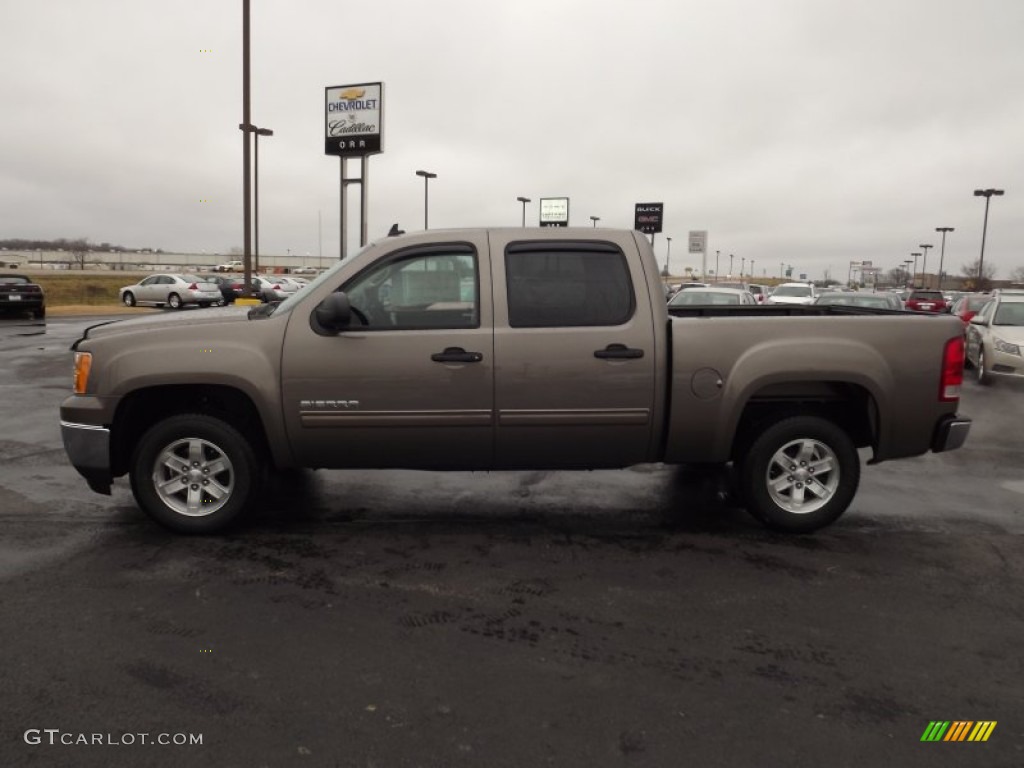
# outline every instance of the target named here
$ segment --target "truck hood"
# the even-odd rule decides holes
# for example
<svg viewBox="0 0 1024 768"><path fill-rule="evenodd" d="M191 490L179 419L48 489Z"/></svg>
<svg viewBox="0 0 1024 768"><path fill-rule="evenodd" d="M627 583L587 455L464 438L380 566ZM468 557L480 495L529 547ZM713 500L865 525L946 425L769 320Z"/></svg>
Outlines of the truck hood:
<svg viewBox="0 0 1024 768"><path fill-rule="evenodd" d="M248 321L248 307L220 307L206 309L156 312L133 318L108 321L87 327L81 338L72 345L72 350L76 349L79 343L87 339L94 339L123 333L154 332L160 329L218 325Z"/></svg>

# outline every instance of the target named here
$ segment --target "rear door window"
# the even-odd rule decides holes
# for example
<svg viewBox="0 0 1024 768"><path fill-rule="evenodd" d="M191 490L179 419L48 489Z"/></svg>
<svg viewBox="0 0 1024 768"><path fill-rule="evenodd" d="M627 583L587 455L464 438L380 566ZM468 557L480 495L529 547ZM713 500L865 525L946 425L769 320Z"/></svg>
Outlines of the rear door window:
<svg viewBox="0 0 1024 768"><path fill-rule="evenodd" d="M570 243L510 244L505 253L509 323L511 327L550 327L615 326L624 324L633 316L634 308L633 289L624 255L614 246L597 243L587 243L576 246Z"/></svg>

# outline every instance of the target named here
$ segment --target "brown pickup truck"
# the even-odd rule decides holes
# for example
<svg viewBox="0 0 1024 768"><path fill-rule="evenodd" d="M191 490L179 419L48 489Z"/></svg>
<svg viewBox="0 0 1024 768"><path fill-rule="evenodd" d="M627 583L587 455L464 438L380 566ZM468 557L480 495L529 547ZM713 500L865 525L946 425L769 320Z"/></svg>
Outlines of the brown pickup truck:
<svg viewBox="0 0 1024 768"><path fill-rule="evenodd" d="M184 533L219 531L255 503L268 470L284 468L406 468L446 470L590 469L626 467L640 463L733 464L740 497L751 513L775 529L810 532L839 518L856 493L860 471L858 448L871 448L871 463L960 447L971 422L956 415L963 364L963 332L956 317L829 307L737 306L668 311L652 248L642 234L614 229L515 229L433 231L376 241L282 303L249 309L209 309L93 325L75 344L74 392L61 406L61 429L69 459L96 492L109 493L114 478L128 474L139 507L165 526Z"/></svg>

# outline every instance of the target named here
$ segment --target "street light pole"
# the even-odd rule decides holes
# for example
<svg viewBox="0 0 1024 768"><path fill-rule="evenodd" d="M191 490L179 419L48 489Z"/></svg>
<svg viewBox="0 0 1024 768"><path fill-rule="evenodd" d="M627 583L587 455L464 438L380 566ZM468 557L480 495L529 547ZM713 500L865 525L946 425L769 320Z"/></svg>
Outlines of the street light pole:
<svg viewBox="0 0 1024 768"><path fill-rule="evenodd" d="M600 222L600 217L595 216L591 216L589 217L593 224L593 227L596 228L596 225L599 220Z"/></svg>
<svg viewBox="0 0 1024 768"><path fill-rule="evenodd" d="M954 231L954 228L950 227L937 227L936 231L942 233L942 240L940 254L940 264L938 282L938 290L942 290L943 275L944 253L946 233Z"/></svg>
<svg viewBox="0 0 1024 768"><path fill-rule="evenodd" d="M259 161L259 136L273 136L273 131L269 129L252 127L255 138L254 155L254 202L253 206L254 232L253 254L254 258L254 272L259 273Z"/></svg>
<svg viewBox="0 0 1024 768"><path fill-rule="evenodd" d="M742 256L741 261L741 271L740 275L741 279L743 278L745 271L745 266L746 258Z"/></svg>
<svg viewBox="0 0 1024 768"><path fill-rule="evenodd" d="M672 237L666 237L667 243L666 272L670 275L671 273L669 264L670 266L671 247Z"/></svg>
<svg viewBox="0 0 1024 768"><path fill-rule="evenodd" d="M903 261L904 267L904 273L905 277L904 282L904 286L906 287L907 282L910 282L912 288L912 281L910 278L910 266L913 262L912 258Z"/></svg>
<svg viewBox="0 0 1024 768"><path fill-rule="evenodd" d="M428 230L428 208L429 204L428 191L429 180L437 177L437 174L422 170L416 170L415 175L424 177L424 230Z"/></svg>
<svg viewBox="0 0 1024 768"><path fill-rule="evenodd" d="M922 278L922 287L927 288L927 255L928 249L932 248L933 244L918 244L923 250L923 258L921 274Z"/></svg>
<svg viewBox="0 0 1024 768"><path fill-rule="evenodd" d="M720 251L716 249L715 273L715 277L714 282L717 283L719 278L719 257Z"/></svg>
<svg viewBox="0 0 1024 768"><path fill-rule="evenodd" d="M733 265L734 255L730 254L729 258L730 258L729 275L730 279L732 277L733 269Z"/></svg>
<svg viewBox="0 0 1024 768"><path fill-rule="evenodd" d="M751 277L756 279L756 275L754 273L754 265L755 261L752 257L751 261L749 274Z"/></svg>
<svg viewBox="0 0 1024 768"><path fill-rule="evenodd" d="M912 288L916 288L917 278L917 270L918 258L922 255L921 252L912 252L910 256L913 256L913 265Z"/></svg>
<svg viewBox="0 0 1024 768"><path fill-rule="evenodd" d="M525 224L526 204L532 201L531 199L523 196L520 196L515 199L522 203L522 227L525 228Z"/></svg>
<svg viewBox="0 0 1024 768"><path fill-rule="evenodd" d="M983 264L986 238L988 213L990 200L993 195L1000 196L1004 195L1004 190L990 188L985 190L977 189L972 193L976 196L984 196L986 199L981 250L979 261L977 283L974 290L981 290L983 278Z"/></svg>

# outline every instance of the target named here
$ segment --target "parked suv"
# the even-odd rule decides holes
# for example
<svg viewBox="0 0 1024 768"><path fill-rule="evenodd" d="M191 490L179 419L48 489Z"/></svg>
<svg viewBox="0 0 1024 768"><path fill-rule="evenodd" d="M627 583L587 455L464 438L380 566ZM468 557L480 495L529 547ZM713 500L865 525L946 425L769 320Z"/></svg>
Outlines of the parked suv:
<svg viewBox="0 0 1024 768"><path fill-rule="evenodd" d="M927 290L917 289L912 292L906 302L906 309L909 310L938 313L947 311L948 306L944 296L939 290Z"/></svg>

